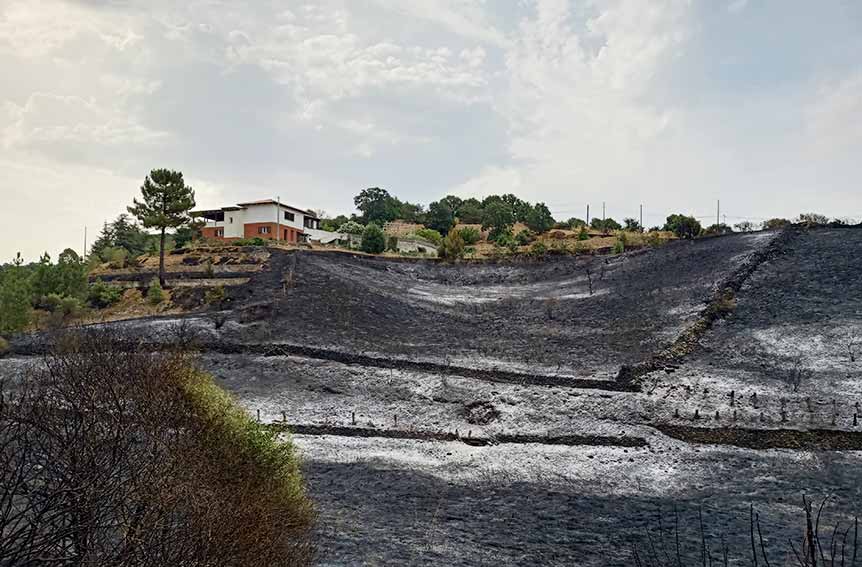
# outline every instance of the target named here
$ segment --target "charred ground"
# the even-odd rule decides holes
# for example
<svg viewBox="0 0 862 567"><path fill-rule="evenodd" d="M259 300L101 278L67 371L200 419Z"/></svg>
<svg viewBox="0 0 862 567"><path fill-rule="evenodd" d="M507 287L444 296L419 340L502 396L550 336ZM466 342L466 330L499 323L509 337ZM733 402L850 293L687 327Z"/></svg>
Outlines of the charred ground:
<svg viewBox="0 0 862 567"><path fill-rule="evenodd" d="M716 521L707 525L710 538L748 532L747 504L755 503L771 526L774 547L785 541L800 493L837 495L837 517L862 495L855 479L862 464L858 403L862 401L862 346L860 294L862 229L796 229L713 238L614 256L589 256L457 265L365 257L351 254L275 251L246 285L232 287L226 307L177 319L159 318L121 323L154 343L169 342L172 324L195 330L203 365L254 414L276 426L299 425L293 437L307 459L306 475L321 510L321 565L443 562L447 564L630 564L625 542L655 523L656 509L709 507ZM16 342L20 354L38 353L38 337ZM626 367L644 368L630 383L616 380ZM19 357L2 363L7 376L23 363ZM700 535L688 532L682 544L695 545Z"/></svg>

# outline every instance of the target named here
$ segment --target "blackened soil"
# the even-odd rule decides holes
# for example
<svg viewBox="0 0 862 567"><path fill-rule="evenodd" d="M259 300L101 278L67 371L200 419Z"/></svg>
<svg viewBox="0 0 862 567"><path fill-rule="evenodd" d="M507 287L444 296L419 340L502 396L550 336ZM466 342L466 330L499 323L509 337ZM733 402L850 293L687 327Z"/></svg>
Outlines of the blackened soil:
<svg viewBox="0 0 862 567"><path fill-rule="evenodd" d="M703 515L704 534L716 564L722 564L722 539L728 544L730 565L751 565L749 504L754 504L760 517L765 547L773 565L792 565L787 543L790 538L798 545L804 520L799 508L803 491L811 499L834 495L822 518L827 541L836 520L847 526L847 511L862 494L858 479L858 462L843 459L798 461L789 455L751 456L728 451L709 456L715 461L694 463L683 457L646 456L658 470L666 466L691 472L685 486L661 496L638 490L634 477L628 491L606 493L602 478L509 483L504 475L489 473L482 483L468 484L443 480L433 475L371 463L307 462L305 475L321 512L319 541L320 565L504 565L633 566L632 546L649 549L647 530L660 557L667 551L675 559L675 532L678 528L683 565L701 565L699 509Z"/></svg>
<svg viewBox="0 0 862 567"><path fill-rule="evenodd" d="M772 235L758 234L668 244L660 249L613 257L558 258L531 264L450 265L427 262L395 262L336 254L273 254L270 272L255 275L243 308L234 315L240 326L230 326L224 338L238 342L287 342L359 352L475 361L487 367L512 365L557 368L584 378L614 379L621 364L637 363L674 340L681 329L698 315L723 275L732 272L749 254L767 244Z"/></svg>
<svg viewBox="0 0 862 567"><path fill-rule="evenodd" d="M737 304L731 315L705 335L701 347L689 359L685 367L674 376L680 381L696 380L698 376L730 376L754 387L784 387L788 393L840 395L862 380L862 229L817 229L804 232L790 242L785 254L761 266L737 295Z"/></svg>

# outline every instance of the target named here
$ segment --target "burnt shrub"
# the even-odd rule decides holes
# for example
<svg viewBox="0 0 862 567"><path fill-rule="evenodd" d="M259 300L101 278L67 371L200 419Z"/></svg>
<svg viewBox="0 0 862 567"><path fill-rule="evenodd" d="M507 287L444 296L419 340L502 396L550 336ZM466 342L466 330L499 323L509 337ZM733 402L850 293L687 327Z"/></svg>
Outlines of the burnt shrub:
<svg viewBox="0 0 862 567"><path fill-rule="evenodd" d="M247 416L209 377L198 370L191 356L178 350L154 354L130 337L92 331L61 335L42 365L31 367L15 392L16 404L0 404L0 456L4 463L0 477L0 509L10 512L0 516L0 564L32 565L49 556L54 564L123 565L266 565L289 566L310 564L312 553L311 534L314 512L305 493L293 447Z"/></svg>

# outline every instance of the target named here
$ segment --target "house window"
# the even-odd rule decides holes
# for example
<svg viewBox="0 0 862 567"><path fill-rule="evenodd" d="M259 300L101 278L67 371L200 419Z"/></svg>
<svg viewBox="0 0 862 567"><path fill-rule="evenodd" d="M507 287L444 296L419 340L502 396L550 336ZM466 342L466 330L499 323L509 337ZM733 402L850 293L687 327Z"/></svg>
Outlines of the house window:
<svg viewBox="0 0 862 567"><path fill-rule="evenodd" d="M261 226L263 227L259 227L258 232L260 234L269 234L271 230L271 228L267 226Z"/></svg>
<svg viewBox="0 0 862 567"><path fill-rule="evenodd" d="M306 217L304 220L304 224L305 228L314 229L318 229L319 227L319 221L316 219L310 217Z"/></svg>
<svg viewBox="0 0 862 567"><path fill-rule="evenodd" d="M285 220L292 221L296 220L295 219L295 217L294 213L289 212L285 211L284 214L284 216Z"/></svg>
<svg viewBox="0 0 862 567"><path fill-rule="evenodd" d="M215 232L215 236L218 237L223 237L224 235L224 228L216 228Z"/></svg>
<svg viewBox="0 0 862 567"><path fill-rule="evenodd" d="M232 225L233 221L233 217L229 217L229 223L231 223Z"/></svg>

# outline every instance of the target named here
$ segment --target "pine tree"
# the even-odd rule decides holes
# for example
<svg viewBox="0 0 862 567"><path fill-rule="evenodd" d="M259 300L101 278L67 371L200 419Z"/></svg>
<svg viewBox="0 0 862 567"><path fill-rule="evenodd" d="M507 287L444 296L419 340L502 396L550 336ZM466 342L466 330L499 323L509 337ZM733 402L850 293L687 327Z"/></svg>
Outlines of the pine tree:
<svg viewBox="0 0 862 567"><path fill-rule="evenodd" d="M24 267L20 252L10 265L0 268L0 334L11 334L22 330L29 324L31 309L31 291L29 277Z"/></svg>
<svg viewBox="0 0 862 567"><path fill-rule="evenodd" d="M189 212L195 205L194 190L190 187L186 186L181 172L164 169L154 169L145 180L141 189L143 201L134 200L134 205L128 207L128 211L137 218L146 228L160 228L160 244L159 281L162 288L166 287L164 261L166 229L171 228L178 228L188 225L190 221Z"/></svg>

